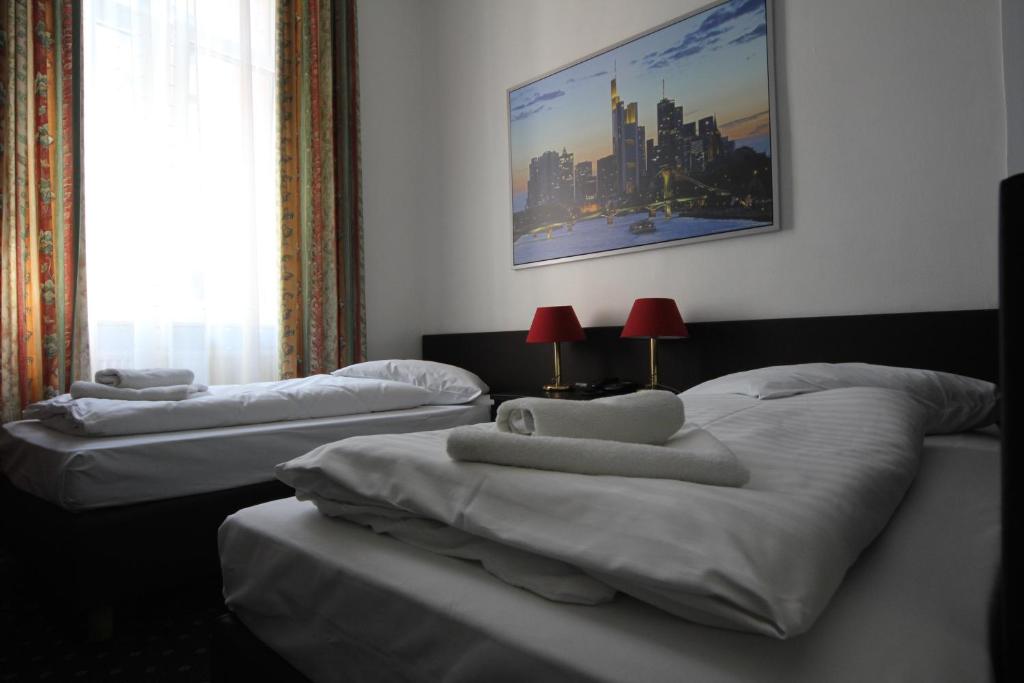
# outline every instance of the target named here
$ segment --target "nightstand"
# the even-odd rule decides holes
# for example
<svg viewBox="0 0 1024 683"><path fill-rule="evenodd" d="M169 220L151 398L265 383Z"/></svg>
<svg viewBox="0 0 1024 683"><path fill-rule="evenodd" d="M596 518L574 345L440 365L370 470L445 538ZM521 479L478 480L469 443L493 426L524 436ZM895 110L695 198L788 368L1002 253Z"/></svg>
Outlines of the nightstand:
<svg viewBox="0 0 1024 683"><path fill-rule="evenodd" d="M583 401L610 396L632 393L640 389L636 387L628 390L611 392L599 391L585 391L573 389L568 391L556 392L547 392L540 389L532 390L500 390L491 392L490 396L493 401L491 408L491 421L495 419L498 407L502 403L510 400L527 397L546 398L554 399Z"/></svg>

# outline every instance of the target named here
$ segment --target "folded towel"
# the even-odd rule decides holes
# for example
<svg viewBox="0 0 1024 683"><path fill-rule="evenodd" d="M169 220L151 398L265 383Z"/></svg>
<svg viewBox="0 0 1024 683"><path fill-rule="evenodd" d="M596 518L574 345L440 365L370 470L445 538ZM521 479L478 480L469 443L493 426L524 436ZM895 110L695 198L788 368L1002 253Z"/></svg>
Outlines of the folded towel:
<svg viewBox="0 0 1024 683"><path fill-rule="evenodd" d="M665 391L642 391L633 394L583 401L537 398L522 398L504 402L497 409L496 422L498 430L520 435L582 438L648 444L662 444L684 425L684 410L682 401L675 394Z"/></svg>
<svg viewBox="0 0 1024 683"><path fill-rule="evenodd" d="M127 389L144 389L154 387L189 385L194 382L194 374L191 370L185 369L154 368L152 369L104 369L96 372L94 378L96 383Z"/></svg>
<svg viewBox="0 0 1024 683"><path fill-rule="evenodd" d="M186 399L198 393L207 392L208 386L200 384L184 384L180 385L151 387L139 389L114 387L104 384L82 381L72 382L70 392L72 399L89 398L96 398L133 401L178 401Z"/></svg>
<svg viewBox="0 0 1024 683"><path fill-rule="evenodd" d="M662 446L614 442L606 440L540 436L528 437L477 426L454 428L447 439L447 453L453 460L477 462L583 474L679 480L721 486L743 486L749 479L749 472L730 450L709 432L696 427L686 427Z"/></svg>

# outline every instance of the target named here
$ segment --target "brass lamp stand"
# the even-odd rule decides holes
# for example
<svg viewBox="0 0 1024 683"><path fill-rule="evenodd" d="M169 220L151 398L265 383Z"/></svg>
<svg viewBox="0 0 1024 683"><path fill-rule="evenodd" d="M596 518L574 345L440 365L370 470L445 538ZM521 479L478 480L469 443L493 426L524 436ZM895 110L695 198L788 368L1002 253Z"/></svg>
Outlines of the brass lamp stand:
<svg viewBox="0 0 1024 683"><path fill-rule="evenodd" d="M562 383L561 374L560 341L553 342L554 352L554 374L553 383L542 386L544 391L553 392L568 391L570 387Z"/></svg>
<svg viewBox="0 0 1024 683"><path fill-rule="evenodd" d="M657 345L657 339L652 336L649 340L649 366L650 368L649 385L646 389L655 389L660 386L658 378Z"/></svg>

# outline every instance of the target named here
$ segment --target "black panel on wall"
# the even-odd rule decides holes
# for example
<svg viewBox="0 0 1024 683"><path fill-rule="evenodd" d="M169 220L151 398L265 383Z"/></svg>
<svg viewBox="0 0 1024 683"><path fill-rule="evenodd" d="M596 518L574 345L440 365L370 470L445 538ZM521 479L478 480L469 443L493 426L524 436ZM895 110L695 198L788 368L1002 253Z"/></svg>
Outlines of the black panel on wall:
<svg viewBox="0 0 1024 683"><path fill-rule="evenodd" d="M1019 333L1014 334L1015 320L1019 323L1021 302L1019 258L1022 253L1022 231L1024 227L1024 174L1018 174L1002 182L1000 190L1000 299L1001 365L1000 386L1002 393L1002 487L1003 557L1001 594L996 596L995 612L998 634L995 640L998 681L1018 681L1024 679L1024 658L1021 654L1020 644L1024 638L1024 562L1021 558L1024 535L1023 507L1016 496L1024 486L1024 467L1019 460L1020 442L1020 429L1017 425L1020 411L1021 367L1020 359L1014 352L1019 350Z"/></svg>
<svg viewBox="0 0 1024 683"><path fill-rule="evenodd" d="M769 365L816 361L837 362L855 361L941 370L996 381L998 372L998 310L960 311L796 318L766 320L689 323L690 339L659 341L660 382L681 390L722 374ZM537 389L550 380L553 365L551 344L525 344L526 331L427 335L423 337L423 358L461 366L480 375L495 392ZM615 377L645 382L647 374L647 340L619 338L621 327L587 328L587 341L562 344L563 380L569 383Z"/></svg>

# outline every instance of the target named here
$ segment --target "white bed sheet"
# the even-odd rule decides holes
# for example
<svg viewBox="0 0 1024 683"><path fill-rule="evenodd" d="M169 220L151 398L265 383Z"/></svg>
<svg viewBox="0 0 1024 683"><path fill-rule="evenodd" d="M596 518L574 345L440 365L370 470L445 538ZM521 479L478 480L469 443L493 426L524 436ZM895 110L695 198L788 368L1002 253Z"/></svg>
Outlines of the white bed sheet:
<svg viewBox="0 0 1024 683"><path fill-rule="evenodd" d="M749 471L750 481L742 487L716 486L664 479L579 475L554 471L452 461L444 443L451 431L359 437L323 446L278 467L278 478L296 489L298 498L314 500L321 512L384 530L409 543L465 558L465 545L477 545L473 553L507 581L552 597L570 584L569 599L592 592L594 580L689 620L782 638L795 637L811 627L862 550L881 532L915 477L922 445L923 410L904 392L866 387L853 387L774 400L725 395L694 396L684 399L690 427L703 429ZM544 560L544 568L520 555L507 559L508 547ZM444 540L433 539L436 524L444 524ZM551 560L562 563L553 586ZM564 566L579 567L587 576L571 575ZM665 445L689 450L684 439ZM493 433L489 423L472 429Z"/></svg>
<svg viewBox="0 0 1024 683"><path fill-rule="evenodd" d="M987 642L987 615L999 553L999 442L995 436L978 433L928 438L918 477L886 529L854 565L817 624L808 633L787 641L692 624L626 597L596 607L553 603L496 579L475 564L429 553L317 512L311 504L287 499L249 508L229 517L221 529L221 554L227 604L254 633L314 681L373 680L800 681L856 681L875 680L982 681L991 679Z"/></svg>
<svg viewBox="0 0 1024 683"><path fill-rule="evenodd" d="M273 480L275 465L301 455L319 445L357 435L435 430L489 420L491 400L485 395L470 404L421 407L375 413L162 433L105 437L84 437L59 433L31 420L8 423L0 431L0 471L17 487L70 511L80 511L209 492Z"/></svg>

